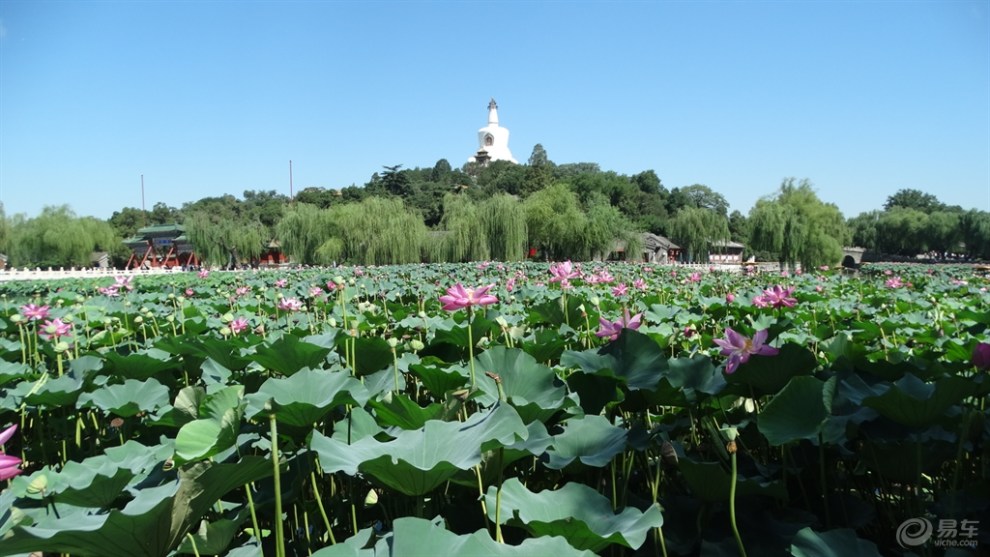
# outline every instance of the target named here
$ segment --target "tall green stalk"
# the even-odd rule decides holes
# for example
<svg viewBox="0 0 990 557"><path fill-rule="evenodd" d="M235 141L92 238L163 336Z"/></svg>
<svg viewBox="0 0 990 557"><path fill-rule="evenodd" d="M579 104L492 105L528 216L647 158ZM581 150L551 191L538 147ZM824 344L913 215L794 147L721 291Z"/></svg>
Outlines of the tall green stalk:
<svg viewBox="0 0 990 557"><path fill-rule="evenodd" d="M271 445L272 459L273 463L275 500L275 553L276 557L285 557L285 543L283 526L282 507L282 497L280 475L277 422L275 415L273 413L270 417Z"/></svg>

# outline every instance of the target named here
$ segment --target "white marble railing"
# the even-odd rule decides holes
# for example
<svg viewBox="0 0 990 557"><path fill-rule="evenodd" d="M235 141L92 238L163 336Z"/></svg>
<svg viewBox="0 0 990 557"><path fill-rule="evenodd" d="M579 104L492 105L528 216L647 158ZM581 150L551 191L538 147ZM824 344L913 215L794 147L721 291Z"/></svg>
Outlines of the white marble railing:
<svg viewBox="0 0 990 557"><path fill-rule="evenodd" d="M33 269L26 268L22 269L13 268L0 270L0 282L6 281L29 280L51 280L69 278L97 278L123 276L144 276L177 273L182 272L181 269L168 268L136 269L123 270L111 268L64 268L54 269L50 267L46 269L37 268Z"/></svg>

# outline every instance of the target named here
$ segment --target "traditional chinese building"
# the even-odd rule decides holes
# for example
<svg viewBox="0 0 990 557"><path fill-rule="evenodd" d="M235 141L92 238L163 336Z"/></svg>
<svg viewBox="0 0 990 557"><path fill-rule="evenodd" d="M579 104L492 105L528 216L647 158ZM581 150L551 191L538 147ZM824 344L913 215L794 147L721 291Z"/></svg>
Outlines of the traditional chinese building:
<svg viewBox="0 0 990 557"><path fill-rule="evenodd" d="M468 158L469 162L475 162L482 165L486 165L491 161L506 160L517 164L508 147L509 130L499 125L497 105L493 97L489 104L488 125L478 130L479 150L472 156Z"/></svg>
<svg viewBox="0 0 990 557"><path fill-rule="evenodd" d="M191 243L186 239L183 225L173 224L171 225L159 225L141 228L137 232L136 236L124 240L125 244L131 249L132 253L125 268L156 268L163 267L168 268L199 264Z"/></svg>

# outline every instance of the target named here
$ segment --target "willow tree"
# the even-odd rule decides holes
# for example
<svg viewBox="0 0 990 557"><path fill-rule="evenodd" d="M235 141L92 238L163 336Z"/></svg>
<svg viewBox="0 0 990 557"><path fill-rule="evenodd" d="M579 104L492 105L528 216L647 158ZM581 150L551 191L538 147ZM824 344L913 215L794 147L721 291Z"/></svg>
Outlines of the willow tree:
<svg viewBox="0 0 990 557"><path fill-rule="evenodd" d="M617 208L610 204L607 198L600 194L596 194L590 198L586 214L587 224L581 236L584 244L585 253L581 254L583 259L600 257L605 258L619 246L623 246L626 259L632 254L633 258L642 252L642 240L641 235L628 221Z"/></svg>
<svg viewBox="0 0 990 557"><path fill-rule="evenodd" d="M750 212L750 247L754 250L762 250L778 253L781 263L793 267L799 263L806 268L837 264L842 258L842 247L852 238L842 214L834 204L825 203L819 200L808 179L796 184L792 177L784 181L779 190L774 196L759 200Z"/></svg>
<svg viewBox="0 0 990 557"><path fill-rule="evenodd" d="M314 205L303 203L297 203L288 208L275 228L275 235L284 253L288 254L291 259L298 263L309 264L318 262L317 250L333 237L339 237L338 231L339 227L334 223L331 211L322 209Z"/></svg>
<svg viewBox="0 0 990 557"><path fill-rule="evenodd" d="M442 237L443 248L441 252L444 261L459 262L488 260L491 255L489 244L489 232L487 223L482 220L480 208L467 196L449 193L444 196L443 203L443 214L440 224L445 233Z"/></svg>
<svg viewBox="0 0 990 557"><path fill-rule="evenodd" d="M258 221L249 221L241 222L222 218L206 212L196 212L185 216L185 233L201 261L208 264L232 267L243 261L259 258L272 237L270 231Z"/></svg>
<svg viewBox="0 0 990 557"><path fill-rule="evenodd" d="M397 198L385 198L372 196L359 203L334 207L332 217L336 221L344 249L343 254L347 260L368 265L403 264L421 261L423 244L426 238L427 230L422 217L417 213L406 208L403 202Z"/></svg>
<svg viewBox="0 0 990 557"><path fill-rule="evenodd" d="M33 218L18 215L10 221L8 245L8 255L12 265L48 267L89 266L94 251L106 251L119 254L122 243L108 223L91 217L78 218L67 205L57 206L46 206L38 216Z"/></svg>
<svg viewBox="0 0 990 557"><path fill-rule="evenodd" d="M582 259L587 250L587 245L584 238L584 232L587 226L587 218L581 208L576 194L570 190L566 184L558 183L531 194L524 202L528 234L530 245L537 248L549 259L559 260L568 259Z"/></svg>
<svg viewBox="0 0 990 557"><path fill-rule="evenodd" d="M521 203L513 196L506 194L497 194L482 202L478 207L478 212L483 229L487 236L489 252L492 259L503 261L516 261L523 260L527 254L527 228L526 213Z"/></svg>
<svg viewBox="0 0 990 557"><path fill-rule="evenodd" d="M692 206L685 206L678 211L669 223L669 231L671 239L681 246L687 254L690 261L707 261L709 251L715 242L729 240L728 218L710 209Z"/></svg>

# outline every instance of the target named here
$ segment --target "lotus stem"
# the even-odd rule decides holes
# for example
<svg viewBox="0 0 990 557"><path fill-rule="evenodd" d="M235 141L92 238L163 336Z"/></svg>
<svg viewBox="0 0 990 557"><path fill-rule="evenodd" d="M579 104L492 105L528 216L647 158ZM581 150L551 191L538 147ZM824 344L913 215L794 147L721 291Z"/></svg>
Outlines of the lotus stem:
<svg viewBox="0 0 990 557"><path fill-rule="evenodd" d="M276 557L285 557L285 543L283 527L280 472L279 460L277 421L273 413L269 418L271 435L271 448L274 474L275 520L275 551Z"/></svg>
<svg viewBox="0 0 990 557"><path fill-rule="evenodd" d="M316 479L315 471L311 471L311 483L313 488L314 496L319 511L330 539L331 544L336 545L336 541L334 536L329 518L323 504Z"/></svg>
<svg viewBox="0 0 990 557"><path fill-rule="evenodd" d="M737 464L736 445L734 440L730 440L726 448L730 454L731 464L731 476L729 500L730 523L741 557L747 557L747 555L737 525L735 507L735 501L737 481Z"/></svg>
<svg viewBox="0 0 990 557"><path fill-rule="evenodd" d="M262 544L261 533L256 512L255 504L253 500L251 484L245 484L245 490L247 497L252 523L253 534L258 543L259 549Z"/></svg>

